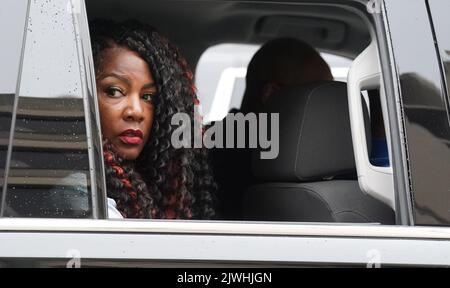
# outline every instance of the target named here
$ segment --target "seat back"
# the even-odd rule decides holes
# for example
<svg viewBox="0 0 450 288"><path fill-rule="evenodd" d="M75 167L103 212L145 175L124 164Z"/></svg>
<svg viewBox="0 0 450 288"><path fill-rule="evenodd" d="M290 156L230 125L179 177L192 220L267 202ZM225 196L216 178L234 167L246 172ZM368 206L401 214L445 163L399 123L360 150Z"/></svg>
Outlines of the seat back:
<svg viewBox="0 0 450 288"><path fill-rule="evenodd" d="M267 113L279 113L280 124L279 131L279 156L274 159L260 159L260 153L256 149L252 154L252 171L258 182L244 192L243 203L244 218L248 220L268 220L318 222L375 222L389 224L394 222L394 213L391 208L360 190L357 182L349 115L346 84L341 82L327 81L296 87L283 87L271 99ZM370 131L368 114L365 108L365 128Z"/></svg>

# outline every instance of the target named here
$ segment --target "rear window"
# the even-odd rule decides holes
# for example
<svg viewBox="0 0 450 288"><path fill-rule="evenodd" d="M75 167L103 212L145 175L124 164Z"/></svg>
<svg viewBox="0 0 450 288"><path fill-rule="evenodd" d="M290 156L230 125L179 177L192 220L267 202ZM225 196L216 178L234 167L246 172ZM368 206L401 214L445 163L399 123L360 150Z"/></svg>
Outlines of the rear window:
<svg viewBox="0 0 450 288"><path fill-rule="evenodd" d="M197 65L196 74L196 83L198 90L198 95L201 101L205 123L223 119L231 108L240 108L245 88L245 80L247 67L253 56L259 49L261 45L235 44L227 43L213 46L207 49L202 55ZM328 53L321 53L321 55L329 65L334 78L337 81L346 82L348 71L352 61L348 58Z"/></svg>

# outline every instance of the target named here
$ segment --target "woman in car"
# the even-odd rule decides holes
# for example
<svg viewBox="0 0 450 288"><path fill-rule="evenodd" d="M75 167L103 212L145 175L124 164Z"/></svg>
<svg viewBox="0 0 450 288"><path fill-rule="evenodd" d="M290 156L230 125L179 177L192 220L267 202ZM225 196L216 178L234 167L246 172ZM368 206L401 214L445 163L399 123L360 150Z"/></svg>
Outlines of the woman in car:
<svg viewBox="0 0 450 288"><path fill-rule="evenodd" d="M108 197L114 200L121 215L128 218L197 219L210 219L215 217L214 198L215 184L211 175L207 157L207 151L203 149L175 149L171 144L172 131L176 128L171 125L171 118L176 113L187 113L192 119L194 115L194 105L198 104L192 73L178 49L151 27L136 21L128 21L121 23L99 19L90 24L101 124L104 141L104 153Z"/></svg>

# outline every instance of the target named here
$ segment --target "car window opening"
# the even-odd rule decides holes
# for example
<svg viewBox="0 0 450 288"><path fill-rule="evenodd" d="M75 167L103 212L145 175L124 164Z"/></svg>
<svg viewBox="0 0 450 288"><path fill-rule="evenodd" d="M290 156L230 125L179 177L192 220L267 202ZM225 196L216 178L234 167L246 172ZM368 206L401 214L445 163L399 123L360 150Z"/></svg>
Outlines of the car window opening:
<svg viewBox="0 0 450 288"><path fill-rule="evenodd" d="M52 40L54 35L41 35L44 31L27 32L17 109L17 113L6 111L14 125L13 147L0 150L0 164L8 162L2 198L10 210L20 210L14 199L30 203L29 210L16 213L30 217L69 217L102 218L101 207L117 207L116 215L128 218L195 219L395 224L393 179L388 118L376 36L363 18L343 6L306 4L272 3L273 10L265 9L264 3L256 3L247 11L245 2L236 1L232 7L225 2L176 1L170 4L182 10L195 2L194 16L205 20L209 28L179 27L170 16L169 7L165 1L134 1L102 6L95 1L87 1L86 7L93 50L93 68L88 61L80 63L90 50L77 42L63 41L71 55L41 58L65 63L65 69L59 73L48 64L46 72L26 67L45 67L34 54L40 51L40 39ZM112 20L133 30L141 24L156 27L151 39L140 46L127 40L137 34L114 38L121 30L113 28ZM122 112L128 115L115 143L115 129L106 129L106 125L115 125L125 119L118 113L105 120L105 107L117 107L126 99ZM49 74L74 79L70 84L62 80L55 85L38 85L49 82ZM182 130L183 117L173 119L175 111L187 111L189 131ZM142 77L130 76L139 63L147 73ZM109 173L116 175L117 191L112 192ZM98 106L90 98L94 93L91 80L96 82ZM105 179L108 194L95 190ZM55 200L51 209L40 208L49 198ZM110 19L116 9L123 11L121 19ZM149 125L140 127L140 121L150 115ZM129 147L141 145L143 149L131 154ZM213 11L220 8L223 13L222 18L215 17ZM148 8L148 17L139 17L144 6ZM173 144L174 134L186 138ZM140 50L141 46L154 51L148 55ZM62 202L63 212L51 210ZM46 18L31 6L30 13ZM96 131L96 120L102 126L101 134ZM192 29L191 38L185 37L187 29ZM240 29L232 30L234 23L240 23ZM125 63L134 63L128 72ZM206 33L207 29L216 29L217 33ZM2 208L3 217L11 215ZM219 23L230 23L229 29ZM160 67L176 67L167 71ZM181 22L188 16L179 15ZM158 147L158 153L148 147ZM130 170L143 172L135 175ZM96 201L105 202L98 207ZM212 15L208 22L205 15Z"/></svg>

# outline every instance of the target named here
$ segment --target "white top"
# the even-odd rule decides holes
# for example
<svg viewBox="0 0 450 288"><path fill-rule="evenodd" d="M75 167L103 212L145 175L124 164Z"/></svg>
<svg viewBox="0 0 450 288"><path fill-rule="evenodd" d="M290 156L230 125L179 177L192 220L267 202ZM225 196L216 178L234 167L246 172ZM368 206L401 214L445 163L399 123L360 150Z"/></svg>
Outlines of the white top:
<svg viewBox="0 0 450 288"><path fill-rule="evenodd" d="M111 198L107 198L108 208L108 217L111 219L123 219L123 217L119 211L118 212L115 200Z"/></svg>

